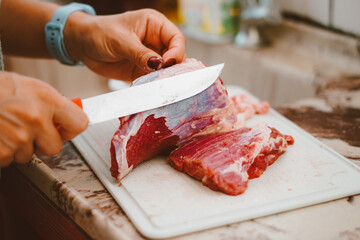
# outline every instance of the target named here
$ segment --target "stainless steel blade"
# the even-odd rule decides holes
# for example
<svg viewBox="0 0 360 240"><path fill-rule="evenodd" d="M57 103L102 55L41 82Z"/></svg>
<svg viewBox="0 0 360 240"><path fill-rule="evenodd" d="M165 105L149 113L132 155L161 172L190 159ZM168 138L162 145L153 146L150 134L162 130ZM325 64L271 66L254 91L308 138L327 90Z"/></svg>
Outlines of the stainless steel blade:
<svg viewBox="0 0 360 240"><path fill-rule="evenodd" d="M193 96L201 92L213 84L220 74L223 68L224 64L219 64L214 66L208 67L167 78L162 79L113 92L89 98L82 100L83 109L89 118L90 124L94 124L116 118L130 115L136 113L141 112L174 103Z"/></svg>

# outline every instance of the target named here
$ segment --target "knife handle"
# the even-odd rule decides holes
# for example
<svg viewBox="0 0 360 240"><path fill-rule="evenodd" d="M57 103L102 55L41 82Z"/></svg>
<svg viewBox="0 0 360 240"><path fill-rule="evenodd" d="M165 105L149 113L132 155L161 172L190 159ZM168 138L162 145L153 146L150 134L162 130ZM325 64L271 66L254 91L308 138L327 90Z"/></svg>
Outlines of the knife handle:
<svg viewBox="0 0 360 240"><path fill-rule="evenodd" d="M75 98L73 99L70 100L82 109L83 109L82 101L81 98Z"/></svg>
<svg viewBox="0 0 360 240"><path fill-rule="evenodd" d="M72 101L72 102L76 104L76 105L82 109L83 109L82 101L81 98L74 98L70 100ZM62 127L58 124L55 125L57 130L58 130Z"/></svg>

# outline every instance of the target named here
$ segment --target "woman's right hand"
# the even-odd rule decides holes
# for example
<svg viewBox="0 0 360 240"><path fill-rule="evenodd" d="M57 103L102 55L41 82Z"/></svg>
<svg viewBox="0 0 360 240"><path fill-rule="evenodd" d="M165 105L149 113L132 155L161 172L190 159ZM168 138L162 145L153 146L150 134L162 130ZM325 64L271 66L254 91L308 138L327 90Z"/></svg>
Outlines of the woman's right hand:
<svg viewBox="0 0 360 240"><path fill-rule="evenodd" d="M33 153L49 155L54 155L60 152L63 146L63 142L71 139L86 129L88 125L88 119L85 113L76 105L57 92L54 88L47 84L38 80L13 73L7 72L0 72L0 167L9 165L13 161L23 163L30 161ZM61 126L59 129L55 126Z"/></svg>

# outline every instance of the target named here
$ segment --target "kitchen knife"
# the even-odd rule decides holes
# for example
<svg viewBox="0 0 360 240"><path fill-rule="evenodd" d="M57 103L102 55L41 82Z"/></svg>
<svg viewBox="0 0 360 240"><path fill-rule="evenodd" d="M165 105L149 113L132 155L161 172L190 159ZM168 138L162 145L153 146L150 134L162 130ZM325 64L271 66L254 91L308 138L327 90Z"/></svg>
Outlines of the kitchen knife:
<svg viewBox="0 0 360 240"><path fill-rule="evenodd" d="M81 107L88 117L90 125L109 120L160 107L180 101L193 96L201 92L211 86L219 76L223 68L224 64L216 65L162 79L116 91L84 99L77 98L72 100L76 104Z"/></svg>

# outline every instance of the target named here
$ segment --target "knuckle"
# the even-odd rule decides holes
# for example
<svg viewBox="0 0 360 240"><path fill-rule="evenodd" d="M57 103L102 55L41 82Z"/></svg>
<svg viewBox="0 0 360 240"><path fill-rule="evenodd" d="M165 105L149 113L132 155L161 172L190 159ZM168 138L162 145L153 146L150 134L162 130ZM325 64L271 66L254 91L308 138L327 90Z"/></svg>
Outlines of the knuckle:
<svg viewBox="0 0 360 240"><path fill-rule="evenodd" d="M57 110L58 109L66 109L69 101L71 101L64 96L60 96L58 97L57 97L55 102L54 103ZM54 99L52 100L54 101Z"/></svg>
<svg viewBox="0 0 360 240"><path fill-rule="evenodd" d="M26 118L33 124L41 125L44 119L42 115L43 115L42 111L41 111L40 107L35 104L29 104L28 109L25 114L26 114Z"/></svg>
<svg viewBox="0 0 360 240"><path fill-rule="evenodd" d="M140 49L136 52L135 56L135 60L138 62L142 62L143 57L147 54L147 51L144 49Z"/></svg>
<svg viewBox="0 0 360 240"><path fill-rule="evenodd" d="M50 155L56 155L60 153L63 147L63 144L61 143L59 144L58 144L54 147L53 148L49 154Z"/></svg>
<svg viewBox="0 0 360 240"><path fill-rule="evenodd" d="M27 130L23 129L19 129L14 135L16 143L19 145L23 145L27 144L32 141L31 135Z"/></svg>
<svg viewBox="0 0 360 240"><path fill-rule="evenodd" d="M154 9L148 8L144 9L143 10L146 15L144 16L152 17L156 17L162 15L164 15Z"/></svg>
<svg viewBox="0 0 360 240"><path fill-rule="evenodd" d="M50 146L46 146L40 147L42 146L37 146L37 152L45 155L52 156L56 155L61 152L62 148L62 142L55 141L57 142L52 142Z"/></svg>
<svg viewBox="0 0 360 240"><path fill-rule="evenodd" d="M38 99L39 99L41 103L49 105L53 105L57 107L61 106L63 104L61 100L59 102L59 99L63 99L60 97L62 97L57 91L57 90L50 85L44 82L42 82L38 81L34 83L36 88L36 95Z"/></svg>
<svg viewBox="0 0 360 240"><path fill-rule="evenodd" d="M50 85L44 82L38 81L38 80L33 82L35 90L36 89L37 96L43 99L47 99L51 98L52 93L53 95L54 90Z"/></svg>
<svg viewBox="0 0 360 240"><path fill-rule="evenodd" d="M161 13L153 9L146 9L147 12L143 14L145 15L143 16L146 16L147 20L150 22L158 23L163 21L167 21L167 18Z"/></svg>

